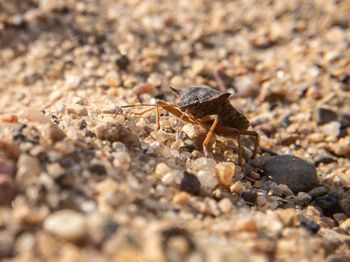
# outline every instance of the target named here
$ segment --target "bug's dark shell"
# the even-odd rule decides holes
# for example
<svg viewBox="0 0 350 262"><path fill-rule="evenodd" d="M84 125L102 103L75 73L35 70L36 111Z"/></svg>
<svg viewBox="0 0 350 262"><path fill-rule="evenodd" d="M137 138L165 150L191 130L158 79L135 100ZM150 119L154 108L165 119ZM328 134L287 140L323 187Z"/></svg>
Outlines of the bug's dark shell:
<svg viewBox="0 0 350 262"><path fill-rule="evenodd" d="M177 89L171 88L172 90L178 94L180 98L178 103L177 104L180 108L206 102L215 99L224 95L225 96L230 96L230 94L221 92L208 87L187 87L189 88L181 89Z"/></svg>

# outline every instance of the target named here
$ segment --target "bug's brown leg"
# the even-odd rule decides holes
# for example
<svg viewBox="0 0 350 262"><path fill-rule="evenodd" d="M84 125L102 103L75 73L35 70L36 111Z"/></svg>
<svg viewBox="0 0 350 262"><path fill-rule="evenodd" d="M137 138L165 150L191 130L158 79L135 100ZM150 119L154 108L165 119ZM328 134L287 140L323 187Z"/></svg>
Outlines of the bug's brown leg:
<svg viewBox="0 0 350 262"><path fill-rule="evenodd" d="M258 133L254 131L250 131L246 130L247 131L242 131L241 134L244 135L253 136L255 137L255 141L253 153L252 158L256 158L255 157L257 153L257 151L259 147L259 137Z"/></svg>
<svg viewBox="0 0 350 262"><path fill-rule="evenodd" d="M162 101L158 101L157 104L157 106L162 108L170 113L174 115L185 122L193 124L196 123L194 120L184 113L178 109L174 106L166 103L167 102Z"/></svg>
<svg viewBox="0 0 350 262"><path fill-rule="evenodd" d="M161 126L160 121L160 115L159 106L159 102L157 102L156 109L156 121L157 129L156 129L157 131L160 130Z"/></svg>
<svg viewBox="0 0 350 262"><path fill-rule="evenodd" d="M136 115L141 116L151 111L156 109L156 105L155 104L154 108L151 108L144 111L135 113Z"/></svg>
<svg viewBox="0 0 350 262"><path fill-rule="evenodd" d="M209 115L197 120L197 122L201 123L202 124L208 122L213 121L213 122L202 145L203 145L203 150L206 157L208 156L208 146L213 134L216 127L218 123L219 118L218 115Z"/></svg>
<svg viewBox="0 0 350 262"><path fill-rule="evenodd" d="M218 131L221 133L223 133L228 136L228 135L232 135L236 138L238 147L238 163L241 167L242 165L242 152L241 139L241 135L240 131L235 128L223 126L221 126L217 128L217 132Z"/></svg>
<svg viewBox="0 0 350 262"><path fill-rule="evenodd" d="M236 133L237 131L236 136L238 147L238 162L239 166L242 166L242 155L241 140L241 135L238 130L235 130Z"/></svg>
<svg viewBox="0 0 350 262"><path fill-rule="evenodd" d="M134 104L132 105L127 105L119 107L119 108L115 114L114 114L113 118L114 118L119 114L121 113L123 108L139 107L154 107L153 110L155 107L157 105L153 104ZM117 106L116 108L118 108Z"/></svg>
<svg viewBox="0 0 350 262"><path fill-rule="evenodd" d="M114 117L120 113L123 107L124 108L128 108L141 106L145 106L154 107L139 113L135 113L138 115L142 115L155 109L156 109L156 116L157 130L159 130L161 126L160 123L160 113L159 109L161 108L174 115L179 118L185 122L193 124L197 123L194 120L174 106L163 101L157 101L157 103L155 104L137 104L131 105L121 106L114 116Z"/></svg>

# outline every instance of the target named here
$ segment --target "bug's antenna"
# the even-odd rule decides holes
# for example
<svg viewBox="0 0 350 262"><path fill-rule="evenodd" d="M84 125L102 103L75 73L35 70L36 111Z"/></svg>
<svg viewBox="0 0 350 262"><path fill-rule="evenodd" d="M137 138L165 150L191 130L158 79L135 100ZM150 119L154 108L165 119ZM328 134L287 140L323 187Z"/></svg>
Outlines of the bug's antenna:
<svg viewBox="0 0 350 262"><path fill-rule="evenodd" d="M174 88L170 86L169 88L178 95L180 95L180 90Z"/></svg>

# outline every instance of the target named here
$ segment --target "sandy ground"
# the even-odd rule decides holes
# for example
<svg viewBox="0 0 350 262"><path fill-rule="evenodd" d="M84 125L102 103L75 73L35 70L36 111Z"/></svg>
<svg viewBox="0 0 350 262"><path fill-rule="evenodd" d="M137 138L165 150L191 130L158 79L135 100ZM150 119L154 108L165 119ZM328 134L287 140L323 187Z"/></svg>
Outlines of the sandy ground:
<svg viewBox="0 0 350 262"><path fill-rule="evenodd" d="M350 29L350 2L346 0L334 1L224 1L196 0L192 1L110 0L94 1L0 0L0 261L314 261L350 261ZM163 110L161 116L161 129L157 131L155 112L137 115L143 108L118 109L125 104L154 103L159 99L174 105L178 99L168 86L181 89L194 85L205 85L217 90L231 93L230 102L250 120L251 128L260 134L260 149L256 158L251 160L253 141L247 137L243 139L245 161L241 167L237 162L237 145L234 139L217 136L212 140L210 154L205 158L201 145L206 133L198 126L189 125ZM276 156L286 154L302 158L301 162L291 162L273 170L267 163L276 166ZM281 180L277 179L274 172L280 172Z"/></svg>

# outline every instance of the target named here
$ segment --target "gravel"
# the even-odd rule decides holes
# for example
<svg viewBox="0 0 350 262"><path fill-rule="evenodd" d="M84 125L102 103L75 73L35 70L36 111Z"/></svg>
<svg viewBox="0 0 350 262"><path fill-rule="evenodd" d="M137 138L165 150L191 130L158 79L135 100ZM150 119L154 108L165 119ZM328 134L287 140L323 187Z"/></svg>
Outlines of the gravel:
<svg viewBox="0 0 350 262"><path fill-rule="evenodd" d="M0 7L0 261L205 261L349 261L350 176L349 147L350 135L349 56L349 1L250 1L156 1L152 0L54 1L2 1ZM203 156L202 143L206 135L206 129L185 122L160 109L161 130L156 130L155 110L140 114L151 107L136 106L118 111L123 105L154 104L159 99L174 105L179 99L169 87L180 89L204 85L232 94L229 99L232 105L250 120L250 129L259 132L260 149L255 159L250 159L254 141L248 136L242 136L243 166L237 164L237 140L217 135L212 138L208 157ZM261 169L269 166L268 173Z"/></svg>

